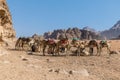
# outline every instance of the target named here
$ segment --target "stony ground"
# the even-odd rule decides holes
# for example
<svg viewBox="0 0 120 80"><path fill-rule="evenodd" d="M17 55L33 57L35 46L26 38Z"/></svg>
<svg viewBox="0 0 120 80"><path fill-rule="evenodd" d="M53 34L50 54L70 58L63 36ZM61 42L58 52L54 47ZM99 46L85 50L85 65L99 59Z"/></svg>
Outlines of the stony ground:
<svg viewBox="0 0 120 80"><path fill-rule="evenodd" d="M106 49L104 49L102 55L100 56L78 56L80 57L74 56L68 56L70 57L62 56L52 56L50 55L46 56L42 56L42 54L40 53L33 53L33 55L28 55L27 52L23 51L17 51L11 48L9 49L5 49L1 47L0 50L0 71L1 75L0 76L0 80L120 80L120 54L116 54L109 56L106 51ZM120 51L120 41L114 40L116 41L111 41L111 49L114 50Z"/></svg>

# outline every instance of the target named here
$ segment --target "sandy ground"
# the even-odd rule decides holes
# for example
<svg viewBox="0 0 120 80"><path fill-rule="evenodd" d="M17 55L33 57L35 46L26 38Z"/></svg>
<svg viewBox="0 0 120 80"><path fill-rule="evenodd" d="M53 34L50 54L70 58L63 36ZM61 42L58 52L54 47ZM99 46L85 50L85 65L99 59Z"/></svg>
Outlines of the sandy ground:
<svg viewBox="0 0 120 80"><path fill-rule="evenodd" d="M104 49L101 56L78 56L80 57L74 56L68 56L70 57L62 56L52 56L50 55L46 56L42 56L42 54L40 53L33 53L33 55L28 55L27 52L23 51L17 51L11 48L9 49L5 49L1 47L0 50L0 74L0 80L120 80L120 54L115 54L110 56L106 53L106 49ZM112 41L110 41L112 51L113 50L115 50L120 51L120 41L116 40Z"/></svg>

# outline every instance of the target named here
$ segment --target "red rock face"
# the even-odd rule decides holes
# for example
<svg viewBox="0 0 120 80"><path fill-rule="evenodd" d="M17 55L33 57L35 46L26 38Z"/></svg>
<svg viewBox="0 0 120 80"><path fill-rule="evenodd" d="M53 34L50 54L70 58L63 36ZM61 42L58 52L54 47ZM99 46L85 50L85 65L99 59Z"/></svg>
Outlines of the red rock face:
<svg viewBox="0 0 120 80"><path fill-rule="evenodd" d="M16 34L14 29L13 28L11 15L9 9L7 5L6 0L0 0L0 36L3 38L15 38Z"/></svg>

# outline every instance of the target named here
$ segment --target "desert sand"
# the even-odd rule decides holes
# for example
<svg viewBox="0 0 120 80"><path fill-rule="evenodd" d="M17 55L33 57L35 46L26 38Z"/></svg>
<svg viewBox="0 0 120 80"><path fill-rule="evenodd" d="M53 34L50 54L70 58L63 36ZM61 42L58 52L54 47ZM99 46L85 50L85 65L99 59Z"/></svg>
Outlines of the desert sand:
<svg viewBox="0 0 120 80"><path fill-rule="evenodd" d="M7 48L0 47L0 80L120 80L120 54L114 54L110 56L107 53L106 49L104 49L101 56L67 56L69 57L63 56L53 56L49 55L45 56L42 56L42 53L33 53L33 55L28 55L26 51L18 51L13 49L15 48L11 47ZM118 51L119 53L120 49L120 41L118 40L113 40L115 41L110 41L111 46L111 50ZM96 53L95 51L94 55Z"/></svg>

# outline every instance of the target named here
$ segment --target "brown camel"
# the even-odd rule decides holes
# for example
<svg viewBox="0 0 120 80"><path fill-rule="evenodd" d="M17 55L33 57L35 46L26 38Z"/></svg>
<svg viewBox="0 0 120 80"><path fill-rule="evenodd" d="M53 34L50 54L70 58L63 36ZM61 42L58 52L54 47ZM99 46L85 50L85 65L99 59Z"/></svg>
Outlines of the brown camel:
<svg viewBox="0 0 120 80"><path fill-rule="evenodd" d="M45 57L45 50L47 49L48 54L50 54L54 55L56 46L56 42L52 39L47 39L49 40L44 40L42 41L43 47L43 54Z"/></svg>
<svg viewBox="0 0 120 80"><path fill-rule="evenodd" d="M29 38L22 37L19 37L17 41L16 40L15 49L22 50L28 50L30 48L30 44L31 38L27 37Z"/></svg>
<svg viewBox="0 0 120 80"><path fill-rule="evenodd" d="M100 51L99 52L100 48L99 50L99 45L97 41L95 40L90 40L87 46L88 48L89 46L89 52L92 57L93 53L93 50L95 46L97 50L97 55L98 55Z"/></svg>
<svg viewBox="0 0 120 80"><path fill-rule="evenodd" d="M68 38L62 38L64 39L60 39L57 43L56 48L56 52L59 56L60 54L59 55L60 52L64 53L65 52L67 57L68 56L69 56L68 50L69 52L70 48L70 47Z"/></svg>

